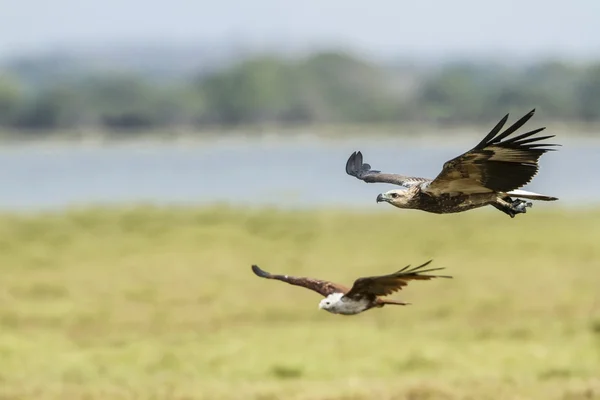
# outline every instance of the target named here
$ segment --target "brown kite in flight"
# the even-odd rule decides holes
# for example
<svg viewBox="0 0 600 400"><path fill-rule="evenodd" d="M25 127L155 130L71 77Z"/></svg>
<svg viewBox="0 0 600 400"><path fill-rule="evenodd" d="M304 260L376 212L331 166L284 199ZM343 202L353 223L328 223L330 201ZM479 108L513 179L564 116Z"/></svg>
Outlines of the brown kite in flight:
<svg viewBox="0 0 600 400"><path fill-rule="evenodd" d="M319 304L319 308L335 314L350 315L357 314L375 307L380 308L387 304L400 305L408 305L408 303L380 298L400 290L412 280L429 280L433 278L451 278L451 276L435 275L424 275L424 273L440 270L445 268L434 268L423 270L432 260L413 268L408 265L397 272L387 275L358 278L350 288L328 281L304 277L297 277L285 275L273 275L261 269L256 265L252 265L253 272L260 277L282 281L292 285L300 286L314 291L325 297Z"/></svg>

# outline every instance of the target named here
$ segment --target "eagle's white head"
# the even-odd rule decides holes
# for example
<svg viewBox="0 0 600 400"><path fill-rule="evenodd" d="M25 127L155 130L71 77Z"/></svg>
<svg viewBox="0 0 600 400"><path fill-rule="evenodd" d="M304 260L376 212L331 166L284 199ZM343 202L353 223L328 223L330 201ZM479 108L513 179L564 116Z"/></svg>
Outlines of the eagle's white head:
<svg viewBox="0 0 600 400"><path fill-rule="evenodd" d="M405 189L395 189L379 194L376 199L377 203L382 202L386 202L396 207L401 208L408 208L408 203L412 198L414 193L409 190Z"/></svg>
<svg viewBox="0 0 600 400"><path fill-rule="evenodd" d="M336 309L337 305L341 302L341 298L342 298L344 294L342 293L333 293L328 296L320 301L319 305L319 309L323 309L331 312Z"/></svg>

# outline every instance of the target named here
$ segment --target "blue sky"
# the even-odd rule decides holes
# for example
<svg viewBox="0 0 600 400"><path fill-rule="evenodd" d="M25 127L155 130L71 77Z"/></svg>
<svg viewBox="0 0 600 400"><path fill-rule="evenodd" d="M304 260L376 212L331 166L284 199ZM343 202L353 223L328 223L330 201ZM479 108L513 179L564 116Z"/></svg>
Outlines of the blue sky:
<svg viewBox="0 0 600 400"><path fill-rule="evenodd" d="M90 44L152 42L166 44L188 44L200 41L217 43L231 39L243 39L259 44L284 43L288 42L303 45L343 44L379 56L402 55L438 55L453 54L470 55L509 54L523 57L549 55L583 58L600 58L600 0L551 1L545 0L500 1L462 0L419 1L383 0L360 1L346 0L305 0L301 1L269 0L220 1L192 0L101 0L0 0L0 56L67 45L85 46Z"/></svg>

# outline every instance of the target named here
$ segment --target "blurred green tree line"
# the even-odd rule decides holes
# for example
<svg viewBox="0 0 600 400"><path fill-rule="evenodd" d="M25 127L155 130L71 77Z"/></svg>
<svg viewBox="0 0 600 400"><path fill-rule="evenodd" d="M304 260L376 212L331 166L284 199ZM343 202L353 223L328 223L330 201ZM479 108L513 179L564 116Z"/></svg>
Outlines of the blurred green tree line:
<svg viewBox="0 0 600 400"><path fill-rule="evenodd" d="M380 123L488 123L499 118L511 109L525 112L535 107L556 120L582 122L600 122L600 64L574 65L558 62L543 62L515 67L500 66L496 64L450 63L425 69L378 65L343 53L325 52L296 58L261 55L205 73L179 79L163 80L129 72L89 71L45 81L28 81L12 71L0 71L0 127L34 131L92 127L109 130L128 130L153 129L176 126L196 129L258 124Z"/></svg>

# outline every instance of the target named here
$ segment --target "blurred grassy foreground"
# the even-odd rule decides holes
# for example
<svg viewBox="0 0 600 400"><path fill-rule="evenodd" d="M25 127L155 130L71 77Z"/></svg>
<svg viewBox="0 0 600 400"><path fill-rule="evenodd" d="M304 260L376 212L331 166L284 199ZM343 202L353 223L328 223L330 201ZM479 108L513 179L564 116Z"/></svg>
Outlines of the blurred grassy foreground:
<svg viewBox="0 0 600 400"><path fill-rule="evenodd" d="M219 207L191 209L141 207L114 209L93 209L26 216L0 215L0 399L378 399L600 399L600 210L564 212L539 204L527 214L511 219L492 208L445 216L383 208L368 214L329 210L315 211L239 210ZM318 310L319 294L253 276L249 267L254 262L270 272L313 276L351 284L356 277L391 272L409 263L413 265L434 258L433 266L444 266L454 279L412 283L394 297L414 303L407 307L388 307L345 318Z"/></svg>

